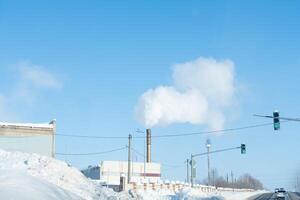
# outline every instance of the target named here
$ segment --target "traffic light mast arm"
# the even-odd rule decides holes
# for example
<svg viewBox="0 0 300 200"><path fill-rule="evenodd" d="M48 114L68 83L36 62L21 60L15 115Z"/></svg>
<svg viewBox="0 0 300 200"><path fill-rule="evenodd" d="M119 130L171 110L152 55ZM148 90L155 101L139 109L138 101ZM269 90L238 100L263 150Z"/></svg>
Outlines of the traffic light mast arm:
<svg viewBox="0 0 300 200"><path fill-rule="evenodd" d="M294 118L280 117L276 117L281 120L294 121L300 122L300 118ZM273 120L274 117L273 116L265 115L260 115L254 114L254 116L259 117L272 118Z"/></svg>
<svg viewBox="0 0 300 200"><path fill-rule="evenodd" d="M208 152L210 153L209 154L217 153L221 152L234 150L237 149L241 149L241 146L237 147L231 148L222 149ZM192 157L196 157L206 155L209 153L207 152L205 153L193 154Z"/></svg>

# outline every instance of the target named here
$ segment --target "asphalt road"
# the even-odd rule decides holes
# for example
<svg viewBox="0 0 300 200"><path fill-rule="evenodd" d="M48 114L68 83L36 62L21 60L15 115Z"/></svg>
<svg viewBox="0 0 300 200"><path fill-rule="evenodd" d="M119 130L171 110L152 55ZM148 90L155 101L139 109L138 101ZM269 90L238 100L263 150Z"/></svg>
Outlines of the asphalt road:
<svg viewBox="0 0 300 200"><path fill-rule="evenodd" d="M254 200L277 200L276 195L275 193L266 193L264 194L263 194L253 199ZM300 200L300 193L288 192L286 195L285 200Z"/></svg>

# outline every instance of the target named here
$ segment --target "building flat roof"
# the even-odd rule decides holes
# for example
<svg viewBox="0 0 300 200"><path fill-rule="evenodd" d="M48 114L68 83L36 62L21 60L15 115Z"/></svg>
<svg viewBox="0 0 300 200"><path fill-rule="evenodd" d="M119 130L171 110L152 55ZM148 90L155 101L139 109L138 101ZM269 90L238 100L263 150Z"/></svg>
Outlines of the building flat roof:
<svg viewBox="0 0 300 200"><path fill-rule="evenodd" d="M4 122L0 122L0 127L11 127L28 128L45 128L52 129L54 128L53 124L49 123L14 123Z"/></svg>

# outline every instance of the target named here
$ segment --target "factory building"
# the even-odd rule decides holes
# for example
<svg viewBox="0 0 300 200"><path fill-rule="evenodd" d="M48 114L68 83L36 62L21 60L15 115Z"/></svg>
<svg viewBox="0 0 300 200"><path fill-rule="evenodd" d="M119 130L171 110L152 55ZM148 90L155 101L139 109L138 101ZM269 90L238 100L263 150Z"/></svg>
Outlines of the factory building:
<svg viewBox="0 0 300 200"><path fill-rule="evenodd" d="M102 161L99 166L91 167L91 166L84 170L82 170L83 174L91 179L98 180L110 186L116 186L120 185L120 181L121 177L125 177L126 181L128 178L128 161ZM159 183L161 176L161 164L157 163L132 162L131 163L130 182L141 183Z"/></svg>
<svg viewBox="0 0 300 200"><path fill-rule="evenodd" d="M103 183L113 188L124 184L137 183L156 183L160 182L161 176L161 166L159 163L151 162L151 130L147 128L145 138L146 136L146 158L145 162L132 162L131 148L128 149L128 161L102 161L100 165L93 167L89 166L88 169L82 170L83 174L91 179L98 180ZM131 135L129 135L129 147L131 146Z"/></svg>
<svg viewBox="0 0 300 200"><path fill-rule="evenodd" d="M11 151L19 151L29 153L34 153L50 157L55 157L55 141L56 121L54 120L49 123L42 124L20 123L14 123L0 122L0 149Z"/></svg>

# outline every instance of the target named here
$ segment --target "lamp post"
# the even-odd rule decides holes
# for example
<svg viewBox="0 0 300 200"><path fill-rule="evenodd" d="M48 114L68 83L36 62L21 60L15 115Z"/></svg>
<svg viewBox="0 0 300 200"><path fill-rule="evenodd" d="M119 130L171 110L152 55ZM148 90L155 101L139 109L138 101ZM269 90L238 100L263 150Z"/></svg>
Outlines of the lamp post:
<svg viewBox="0 0 300 200"><path fill-rule="evenodd" d="M208 167L207 165L208 169L208 184L209 186L211 182L210 177L210 153L211 143L209 139L208 138L206 142L207 154L207 161Z"/></svg>

